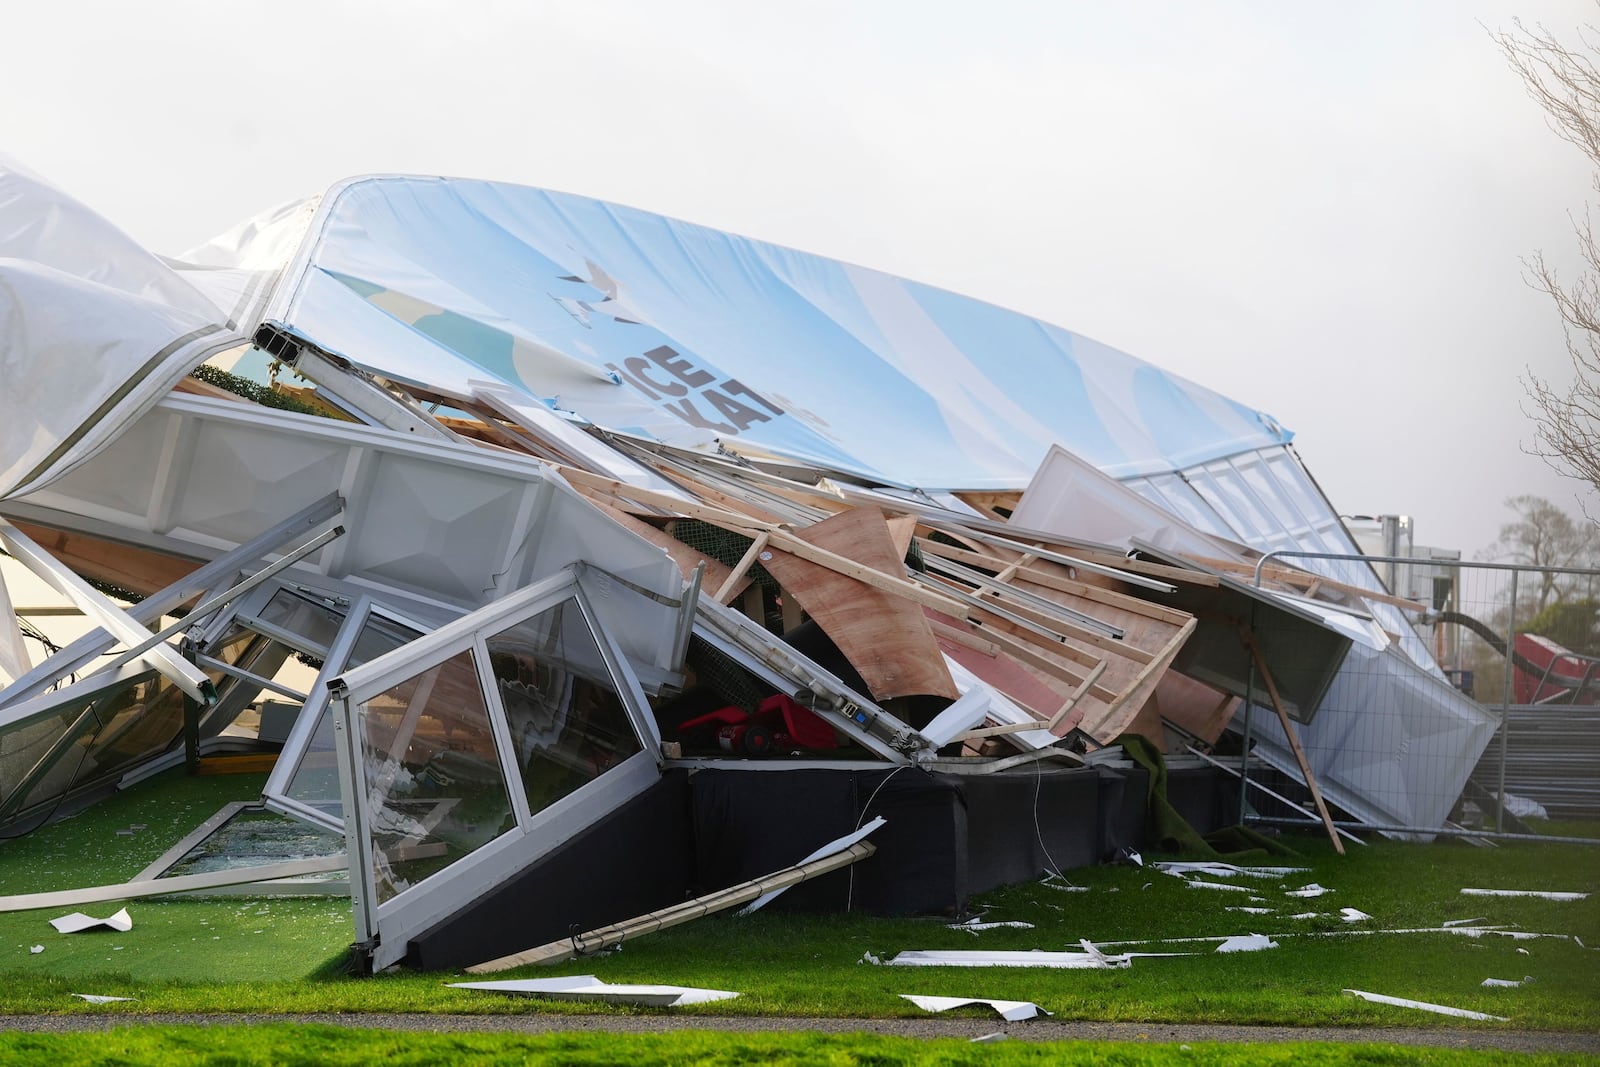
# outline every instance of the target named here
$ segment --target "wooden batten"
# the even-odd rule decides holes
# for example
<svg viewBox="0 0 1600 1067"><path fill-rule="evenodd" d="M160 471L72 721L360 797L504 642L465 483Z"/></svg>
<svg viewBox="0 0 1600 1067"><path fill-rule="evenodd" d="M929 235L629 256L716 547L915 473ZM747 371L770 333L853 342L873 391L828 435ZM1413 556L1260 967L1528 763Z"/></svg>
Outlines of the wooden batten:
<svg viewBox="0 0 1600 1067"><path fill-rule="evenodd" d="M881 700L910 695L933 695L955 700L959 695L921 608L913 601L801 557L793 551L793 538L876 572L892 576L904 575L904 565L882 511L855 507L795 533L792 539L775 534L759 558L764 567L818 624L861 675L874 698Z"/></svg>

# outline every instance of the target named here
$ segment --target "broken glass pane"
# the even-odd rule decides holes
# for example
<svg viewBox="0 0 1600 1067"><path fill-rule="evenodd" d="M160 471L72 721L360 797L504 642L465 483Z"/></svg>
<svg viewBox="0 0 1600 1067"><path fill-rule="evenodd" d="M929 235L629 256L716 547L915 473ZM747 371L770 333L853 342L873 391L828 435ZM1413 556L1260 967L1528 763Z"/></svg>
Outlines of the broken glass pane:
<svg viewBox="0 0 1600 1067"><path fill-rule="evenodd" d="M640 751L643 747L602 658L599 646L575 601L566 600L485 640L492 670L505 712L530 811L535 814Z"/></svg>
<svg viewBox="0 0 1600 1067"><path fill-rule="evenodd" d="M464 651L360 704L363 772L371 809L372 864L378 902L382 903L474 851L516 826L472 652Z"/></svg>
<svg viewBox="0 0 1600 1067"><path fill-rule="evenodd" d="M336 819L343 819L332 711L324 691L316 694L309 708L317 717L317 725L299 760L285 792L288 797L310 808L321 810ZM419 631L375 614L369 614L344 665L337 666L339 670L354 668L421 637Z"/></svg>

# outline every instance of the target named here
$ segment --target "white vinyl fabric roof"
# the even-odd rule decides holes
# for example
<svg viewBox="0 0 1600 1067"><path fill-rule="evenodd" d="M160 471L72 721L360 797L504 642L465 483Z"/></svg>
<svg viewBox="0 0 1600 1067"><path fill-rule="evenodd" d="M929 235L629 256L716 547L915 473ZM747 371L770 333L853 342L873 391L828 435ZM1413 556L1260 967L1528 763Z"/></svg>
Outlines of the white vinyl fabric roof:
<svg viewBox="0 0 1600 1067"><path fill-rule="evenodd" d="M258 272L227 270L206 271L205 284L197 285L181 270L145 250L112 224L19 165L0 157L0 414L0 499L41 487L101 449L194 367L215 353L245 341L233 323L266 293L265 277Z"/></svg>
<svg viewBox="0 0 1600 1067"><path fill-rule="evenodd" d="M1058 442L1115 477L1163 471L1288 441L1290 435L1261 413L1107 346L1024 315L904 279L606 202L533 188L458 179L369 176L331 189L267 316L374 373L466 398L485 382L507 384L613 431L685 444L719 439L735 450L786 457L888 484L933 489L1022 488L1052 443Z"/></svg>

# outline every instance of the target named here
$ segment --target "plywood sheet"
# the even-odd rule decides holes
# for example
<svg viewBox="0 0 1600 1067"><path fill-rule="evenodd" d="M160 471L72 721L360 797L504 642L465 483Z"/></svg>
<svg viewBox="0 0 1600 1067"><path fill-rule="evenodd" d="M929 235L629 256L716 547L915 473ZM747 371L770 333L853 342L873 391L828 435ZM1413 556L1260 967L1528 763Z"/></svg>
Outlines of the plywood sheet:
<svg viewBox="0 0 1600 1067"><path fill-rule="evenodd" d="M879 700L912 695L931 695L953 700L959 696L921 606L907 599L869 586L837 572L773 547L762 554L762 565L823 629L866 682L871 696ZM799 539L888 575L899 577L904 573L903 554L897 552L894 537L882 512L873 508L852 508L795 533Z"/></svg>

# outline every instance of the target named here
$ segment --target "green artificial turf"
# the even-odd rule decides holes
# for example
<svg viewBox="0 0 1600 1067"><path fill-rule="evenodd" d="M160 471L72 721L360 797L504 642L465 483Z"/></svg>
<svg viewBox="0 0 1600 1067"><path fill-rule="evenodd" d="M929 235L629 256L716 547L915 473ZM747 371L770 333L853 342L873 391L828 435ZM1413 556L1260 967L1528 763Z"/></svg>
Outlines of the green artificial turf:
<svg viewBox="0 0 1600 1067"><path fill-rule="evenodd" d="M207 1027L153 1026L84 1034L0 1034L0 1060L10 1065L60 1067L97 1064L163 1065L175 1062L233 1067L386 1064L392 1067L446 1063L469 1065L556 1063L567 1065L627 1063L632 1067L678 1064L826 1064L830 1065L975 1064L996 1067L1012 1064L1103 1064L1134 1067L1233 1065L1238 1063L1330 1065L1432 1064L1441 1067L1485 1067L1499 1063L1525 1067L1562 1067L1591 1062L1583 1056L1309 1042L1270 1045L1004 1041L979 1043L954 1039L920 1040L864 1034L822 1035L811 1033L736 1034L685 1030L662 1034L443 1034L279 1025Z"/></svg>
<svg viewBox="0 0 1600 1067"><path fill-rule="evenodd" d="M973 903L990 919L1030 921L1035 927L968 934L933 920L761 913L746 918L726 913L631 942L615 954L495 977L593 974L608 982L664 983L738 990L741 998L680 1010L674 1014L881 1017L920 1015L899 993L1029 999L1064 1018L1157 1022L1508 1027L1593 1030L1600 1015L1600 954L1584 945L1600 946L1600 848L1531 841L1485 850L1454 842L1413 845L1380 840L1339 858L1323 839L1295 837L1302 859L1274 861L1314 868L1285 880L1245 881L1264 902L1250 905L1248 894L1189 888L1178 879L1131 866L1097 867L1067 872L1083 893L1029 883L979 895ZM368 979L345 978L340 965L352 932L348 899L292 900L214 898L133 901L133 931L57 935L46 920L70 910L109 915L117 904L0 915L0 1012L408 1012L463 1013L632 1011L636 1009L543 1002L448 988L464 974L399 972ZM0 845L0 894L55 889L128 878L227 800L254 797L260 778L189 779L175 774L22 839ZM1205 943L1141 946L1142 951L1195 953L1171 958L1141 958L1120 970L897 968L860 962L910 949L1077 949L1082 938L1097 942L1249 933L1281 935L1278 949L1224 956ZM1360 930L1434 926L1460 918L1579 938L1518 941L1494 936L1359 934ZM1341 992L1348 987L1507 1016L1509 1024L1479 1023L1360 1001ZM1462 886L1586 891L1596 895L1579 902L1463 897ZM1288 899L1284 890L1316 881L1334 891L1318 899ZM71 992L137 997L102 1009L72 999ZM1519 989L1484 989L1483 978L1537 979ZM1336 918L1340 907L1356 907L1374 918L1349 925ZM1226 911L1244 905L1273 908L1271 916ZM114 833L137 821L149 826L130 838ZM1289 919L1311 910L1323 918Z"/></svg>

